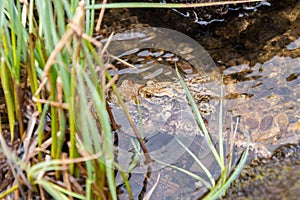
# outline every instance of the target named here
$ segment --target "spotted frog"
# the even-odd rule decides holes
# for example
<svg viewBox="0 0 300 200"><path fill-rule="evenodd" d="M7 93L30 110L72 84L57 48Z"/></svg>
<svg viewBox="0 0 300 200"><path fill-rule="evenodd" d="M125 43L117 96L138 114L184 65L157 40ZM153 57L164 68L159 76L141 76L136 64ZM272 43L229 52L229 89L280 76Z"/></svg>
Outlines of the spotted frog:
<svg viewBox="0 0 300 200"><path fill-rule="evenodd" d="M172 81L161 82L149 81L144 84L136 84L130 80L125 80L119 85L118 90L127 107L136 126L140 128L140 113L142 116L142 123L143 131L152 134L159 132L165 132L174 135L178 134L189 135L199 135L201 132L197 124L183 88L179 81L171 82ZM220 94L216 91L214 91L210 88L217 88L216 86L212 86L217 83L210 80L210 78L206 76L197 76L185 80L185 82L206 122L215 119L216 107L218 102L217 97ZM111 101L113 110L117 123L119 122L123 127L123 131L131 131L129 127L127 127L126 123L121 115L116 97L114 93L110 91L109 96L109 100ZM137 111L139 106L141 111Z"/></svg>

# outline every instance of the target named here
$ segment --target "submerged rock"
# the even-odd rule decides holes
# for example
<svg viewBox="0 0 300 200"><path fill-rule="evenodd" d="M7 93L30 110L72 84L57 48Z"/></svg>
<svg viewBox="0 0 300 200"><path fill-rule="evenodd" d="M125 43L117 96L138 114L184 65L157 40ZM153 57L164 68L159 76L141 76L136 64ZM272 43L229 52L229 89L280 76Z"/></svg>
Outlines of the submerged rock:
<svg viewBox="0 0 300 200"><path fill-rule="evenodd" d="M224 199L298 199L300 192L300 181L299 177L300 171L300 144L289 144L280 147L274 151L273 155L270 158L258 159L253 160L250 165L246 166L241 173L239 178L234 181L231 186L228 190Z"/></svg>

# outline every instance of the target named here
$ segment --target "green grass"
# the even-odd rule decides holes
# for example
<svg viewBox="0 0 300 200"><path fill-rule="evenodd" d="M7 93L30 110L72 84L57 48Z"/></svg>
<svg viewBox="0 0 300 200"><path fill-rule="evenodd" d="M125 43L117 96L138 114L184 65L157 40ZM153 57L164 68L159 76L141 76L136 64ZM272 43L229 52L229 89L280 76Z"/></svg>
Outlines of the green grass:
<svg viewBox="0 0 300 200"><path fill-rule="evenodd" d="M106 109L106 100L105 91L111 86L118 98L131 124L143 152L147 155L147 150L138 131L130 119L129 113L121 99L114 84L117 77L111 77L107 72L107 67L103 61L104 51L107 46L103 46L92 38L95 22L95 8L101 8L103 5L94 5L95 1L91 1L85 5L79 4L79 0L46 0L38 1L30 0L27 4L23 4L19 1L5 0L0 4L1 69L0 67L1 84L4 90L6 106L8 112L10 140L14 142L19 139L21 147L28 153L21 157L9 148L3 136L3 129L0 135L0 150L7 158L16 181L12 186L0 194L0 199L18 191L25 199L31 195L42 195L46 193L56 199L117 199L115 176L115 168L119 170L127 189L129 196L133 198L127 175L114 161L114 150L112 132L109 116ZM212 190L206 198L216 198L220 196L239 172L247 155L247 150L242 156L240 163L232 172L231 165L226 165L222 144L222 134L220 128L219 145L219 152L214 147L207 130L203 129L207 143L211 145L213 154L222 172L220 179L216 183L210 173L193 154L186 149L198 163L205 170L210 181L205 184ZM135 7L187 7L187 4L156 4L140 3L122 4L107 4L106 8ZM28 101L34 104L34 111L30 119L32 123L24 124L24 116L22 112L26 107ZM85 183L77 182L81 187L86 186L84 191L77 190L69 183L73 180L81 180ZM199 124L204 125L200 113L194 110ZM30 92L33 96L31 100L25 95L26 88L30 88ZM185 172L199 180L205 181L201 177ZM196 106L191 99L191 105L195 110ZM51 116L52 121L48 122L47 116ZM95 66L99 68L101 73L97 73ZM22 85L28 79L25 89ZM19 129L14 129L17 122ZM61 186L59 182L63 182L65 186ZM21 71L26 71L24 76Z"/></svg>
<svg viewBox="0 0 300 200"><path fill-rule="evenodd" d="M112 3L100 4L90 5L86 6L86 9L100 9L103 7L107 8L105 9L110 9L115 8L113 9L120 8L193 8L198 7L215 6L229 4L234 4L245 3L254 2L265 1L263 0L236 0L234 1L228 1L212 2L192 3L191 4L185 3L163 3L165 4L159 3L154 3L140 2Z"/></svg>
<svg viewBox="0 0 300 200"><path fill-rule="evenodd" d="M236 178L240 173L244 166L246 162L249 150L250 138L247 134L248 141L247 146L245 150L242 154L240 159L236 166L232 170L232 160L234 152L233 148L237 127L233 131L233 136L230 142L232 143L228 151L227 155L225 151L227 145L224 140L223 132L222 127L223 129L222 123L223 119L222 115L223 111L223 102L222 98L224 89L222 85L220 85L221 88L219 114L218 123L219 121L218 128L219 132L218 137L219 151L217 150L207 129L195 102L179 72L176 67L176 72L180 82L184 89L198 124L202 131L204 135L205 141L209 147L212 153L220 168L221 174L216 183L213 178L211 173L199 159L188 149L178 140L179 144L183 146L186 150L196 162L203 170L210 181L210 184L206 183L204 178L183 169L177 168L179 170L200 181L209 188L209 192L202 199L217 199L224 195L226 190L230 185ZM238 124L237 120L236 127Z"/></svg>
<svg viewBox="0 0 300 200"><path fill-rule="evenodd" d="M24 144L24 140L31 133L36 146L30 147L36 150L38 154L28 155L21 161L17 156L12 162L17 164L16 180L27 183L32 187L34 192L40 193L44 190L56 199L64 199L71 196L81 199L93 199L101 194L107 198L117 199L114 179L113 160L113 142L110 125L110 121L105 108L106 104L104 93L105 83L105 77L101 77L104 84L99 84L95 77L86 77L86 73L80 73L94 66L95 59L100 67L104 69L104 65L98 56L95 46L101 51L93 42L91 37L94 24L94 11L85 12L83 5L78 7L78 1L44 0L46 1L29 1L28 5L21 4L20 1L5 1L0 6L3 11L0 15L1 37L3 42L1 46L1 80L4 91L10 126L11 142L16 139L14 127L16 120L21 126L23 120L19 117L22 104L19 100L24 93L20 85L22 77L20 71L25 68L33 98L40 123L37 129L37 135L20 129L20 134ZM80 98L81 107L86 109L88 103L83 101L86 97L79 96L86 91L86 85L95 98L94 104L101 128L98 132L93 119L79 127L75 127L78 112L74 106L76 98ZM87 190L84 195L69 191L71 187L63 188L56 182L62 179L65 172L74 177L84 176ZM82 157L91 157L79 163L87 169L82 175L75 161L64 164L63 153L71 160ZM44 129L47 113L51 113L51 130L49 139L49 132ZM13 189L0 194L0 199L14 190L19 190L27 184L22 183L12 186ZM7 149L3 150L6 156L15 154ZM52 162L44 160L46 155L51 157ZM102 142L96 142L99 138L101 132ZM89 112L84 120L88 118L92 119ZM27 174L18 178L20 172ZM66 142L69 148L65 149ZM91 155L102 155L97 157Z"/></svg>
<svg viewBox="0 0 300 200"><path fill-rule="evenodd" d="M203 171L206 177L200 176L190 171L184 169L164 162L159 160L155 161L159 163L177 170L189 176L202 183L206 187L208 191L201 199L217 199L221 197L225 194L225 192L230 185L237 177L240 173L244 167L246 162L249 150L250 138L249 134L247 137L248 141L247 146L244 152L243 152L239 161L235 166L232 166L232 160L234 152L233 147L234 142L237 129L238 121L237 121L235 130L233 130L233 135L230 141L231 143L227 153L225 150L227 145L224 140L222 129L222 112L223 102L222 98L223 94L223 89L221 84L221 91L220 98L221 96L219 111L219 119L218 117L219 125L219 132L218 137L219 151L217 150L213 141L205 125L200 113L194 100L189 90L181 76L177 68L176 67L176 72L180 82L184 89L196 119L201 130L204 135L205 140L215 159L220 169L220 175L216 182L208 168L199 160L195 154L191 151L179 140L177 141L186 151L194 160L197 164ZM205 179L207 178L209 182Z"/></svg>

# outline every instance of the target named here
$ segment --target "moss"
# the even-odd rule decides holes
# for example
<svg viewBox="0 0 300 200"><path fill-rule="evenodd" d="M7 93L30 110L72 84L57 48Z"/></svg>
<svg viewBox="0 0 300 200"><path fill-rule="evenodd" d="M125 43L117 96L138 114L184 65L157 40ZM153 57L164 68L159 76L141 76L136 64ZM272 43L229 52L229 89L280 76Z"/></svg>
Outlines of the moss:
<svg viewBox="0 0 300 200"><path fill-rule="evenodd" d="M300 172L300 144L291 144L282 146L275 150L271 158L256 159L252 161L250 165L246 166L240 175L238 179L234 181L229 190L228 190L224 199L255 199L259 198L266 199L295 199L300 193L299 189L300 185L300 180L298 179Z"/></svg>

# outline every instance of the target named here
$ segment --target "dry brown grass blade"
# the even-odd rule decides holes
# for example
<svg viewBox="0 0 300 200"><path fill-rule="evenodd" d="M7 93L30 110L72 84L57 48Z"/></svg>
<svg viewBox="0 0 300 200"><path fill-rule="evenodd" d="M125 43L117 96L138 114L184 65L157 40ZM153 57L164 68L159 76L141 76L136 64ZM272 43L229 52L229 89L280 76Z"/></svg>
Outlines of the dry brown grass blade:
<svg viewBox="0 0 300 200"><path fill-rule="evenodd" d="M22 188L23 183L24 184L31 190L33 189L31 186L22 170L17 163L17 157L14 152L11 151L4 138L2 132L0 132L0 145L4 154L6 158L6 162L9 167L10 165L10 169L15 179L15 184L13 185L18 185L18 189L22 194L24 196L25 196L24 193L25 194Z"/></svg>
<svg viewBox="0 0 300 200"><path fill-rule="evenodd" d="M116 83L117 79L118 81L119 75L116 73L112 78L105 86L105 91L107 92L108 89L111 88L114 83ZM116 72L117 70L117 69L114 65L110 64L108 64L107 66L106 64L105 70L107 70L111 69Z"/></svg>
<svg viewBox="0 0 300 200"><path fill-rule="evenodd" d="M26 134L25 136L26 136L24 140L24 154L25 156L23 160L26 165L32 157L30 152L33 152L36 147L38 142L37 141L37 137L35 137L34 132L34 128L37 123L37 117L39 116L39 112L37 111L35 111L31 116L29 120L29 121Z"/></svg>
<svg viewBox="0 0 300 200"><path fill-rule="evenodd" d="M45 193L42 187L40 185L38 186L39 188L40 195L42 200L46 200Z"/></svg>
<svg viewBox="0 0 300 200"><path fill-rule="evenodd" d="M73 19L69 24L70 29L68 29L66 33L62 36L62 38L51 53L49 57L44 68L44 74L42 78L41 84L40 84L38 89L32 98L34 102L45 104L49 103L51 106L60 108L65 109L69 109L69 105L65 103L59 102L55 102L45 99L41 99L37 98L38 96L46 85L48 81L48 78L49 72L54 63L56 63L56 59L60 51L62 51L65 46L70 42L70 40L74 34L87 40L97 47L99 49L103 48L102 47L102 43L93 38L83 32L83 23L85 11L84 10L84 3L80 2L76 12Z"/></svg>
<svg viewBox="0 0 300 200"><path fill-rule="evenodd" d="M115 56L110 54L109 56L120 62L125 65L132 68L137 69L137 67L119 58Z"/></svg>
<svg viewBox="0 0 300 200"><path fill-rule="evenodd" d="M71 192L72 192L71 184L70 181L69 176L70 178L70 173L68 173L68 170L65 170L61 173L63 173L63 181L66 185L67 190ZM68 155L65 153L63 153L62 156L62 160L64 160L68 158ZM68 199L73 200L73 198L70 194ZM67 169L68 169L68 166L66 165L63 166Z"/></svg>
<svg viewBox="0 0 300 200"><path fill-rule="evenodd" d="M143 199L144 200L149 200L152 195L154 191L157 186L160 179L160 173L159 173L155 183L153 186L147 193Z"/></svg>
<svg viewBox="0 0 300 200"><path fill-rule="evenodd" d="M71 28L64 34L62 38L51 53L48 59L44 68L44 72L41 83L38 89L32 98L34 102L41 103L45 104L48 103L52 106L61 108L65 109L69 108L68 104L64 103L57 102L53 102L45 99L39 99L38 96L48 81L48 78L49 72L54 63L56 63L56 59L59 53L69 42L74 33L77 33L77 35L81 36L83 32L81 27L83 27L84 18L85 14L84 5L85 7L84 1L80 2L70 26ZM74 28L74 24L76 24L76 28Z"/></svg>
<svg viewBox="0 0 300 200"><path fill-rule="evenodd" d="M72 184L72 187L74 191L75 192L79 194L85 195L83 194L85 194L85 190L84 189L72 175L69 175L69 178Z"/></svg>
<svg viewBox="0 0 300 200"><path fill-rule="evenodd" d="M96 29L95 27L96 32L99 32L100 30L101 25L103 18L105 10L105 6L107 2L107 0L103 0L102 5L103 3L103 7L101 9L99 17L97 22Z"/></svg>

